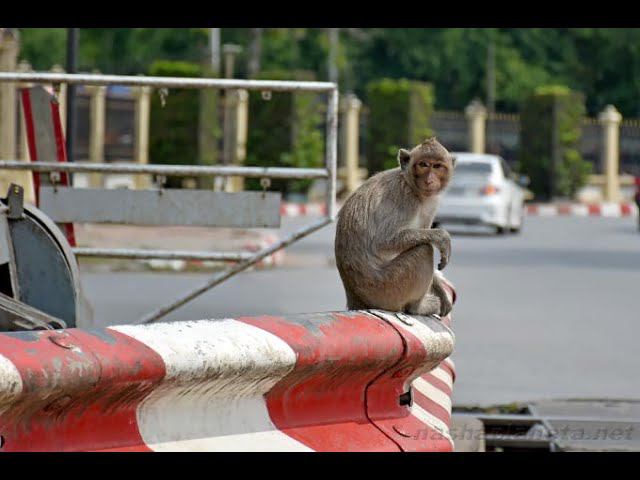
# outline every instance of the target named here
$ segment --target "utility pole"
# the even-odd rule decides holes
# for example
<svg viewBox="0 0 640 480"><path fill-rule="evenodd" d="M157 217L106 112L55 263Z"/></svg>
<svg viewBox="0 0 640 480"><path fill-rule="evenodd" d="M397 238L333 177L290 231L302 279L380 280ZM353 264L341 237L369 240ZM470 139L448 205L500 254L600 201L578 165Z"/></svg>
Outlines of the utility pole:
<svg viewBox="0 0 640 480"><path fill-rule="evenodd" d="M218 158L218 140L219 136L218 111L219 92L214 89L201 89L199 94L200 100L198 130L198 164L203 165L214 165ZM207 77L220 78L221 62L220 28L209 28L209 47L203 62L203 75ZM214 188L214 178L208 177L197 177L197 183L200 189L210 189ZM220 177L216 177L215 180L220 181Z"/></svg>
<svg viewBox="0 0 640 480"><path fill-rule="evenodd" d="M328 28L329 45L328 68L328 75L329 81L337 84L338 82L339 73L338 69L337 62L339 43L339 28Z"/></svg>
<svg viewBox="0 0 640 480"><path fill-rule="evenodd" d="M495 111L495 45L493 37L489 41L487 52L487 73L486 71L487 103L488 116L487 123L487 149L490 153L494 153L493 144L493 118Z"/></svg>
<svg viewBox="0 0 640 480"><path fill-rule="evenodd" d="M221 55L220 42L220 28L210 28L210 42L211 66L212 74L217 78L220 74Z"/></svg>
<svg viewBox="0 0 640 480"><path fill-rule="evenodd" d="M253 78L257 74L258 74L261 68L261 53L263 28L251 28L250 30L251 36L247 69L249 78Z"/></svg>
<svg viewBox="0 0 640 480"><path fill-rule="evenodd" d="M66 137L67 161L71 162L75 161L75 155L74 148L75 144L76 122L76 88L74 84L67 85L66 126ZM66 72L70 74L77 73L77 62L79 38L79 28L68 28L67 33L66 66Z"/></svg>

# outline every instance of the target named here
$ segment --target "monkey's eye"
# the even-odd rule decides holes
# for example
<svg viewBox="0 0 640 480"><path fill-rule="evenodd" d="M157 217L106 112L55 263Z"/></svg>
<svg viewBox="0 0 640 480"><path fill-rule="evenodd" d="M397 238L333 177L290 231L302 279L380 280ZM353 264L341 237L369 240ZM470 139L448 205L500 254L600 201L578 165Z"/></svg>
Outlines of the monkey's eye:
<svg viewBox="0 0 640 480"><path fill-rule="evenodd" d="M422 161L418 163L418 165L423 168L427 168L429 166L426 162Z"/></svg>
<svg viewBox="0 0 640 480"><path fill-rule="evenodd" d="M431 167L435 169L439 169L443 166L439 164L435 164Z"/></svg>

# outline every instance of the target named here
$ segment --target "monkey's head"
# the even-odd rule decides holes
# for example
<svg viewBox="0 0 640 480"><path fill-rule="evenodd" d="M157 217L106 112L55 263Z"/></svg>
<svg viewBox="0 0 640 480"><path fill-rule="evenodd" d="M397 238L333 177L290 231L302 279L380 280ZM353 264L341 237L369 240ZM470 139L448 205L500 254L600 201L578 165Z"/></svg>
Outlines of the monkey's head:
<svg viewBox="0 0 640 480"><path fill-rule="evenodd" d="M424 197L435 196L444 190L452 177L455 162L455 158L433 137L426 140L409 151L401 148L398 154L398 160L402 173L409 184Z"/></svg>

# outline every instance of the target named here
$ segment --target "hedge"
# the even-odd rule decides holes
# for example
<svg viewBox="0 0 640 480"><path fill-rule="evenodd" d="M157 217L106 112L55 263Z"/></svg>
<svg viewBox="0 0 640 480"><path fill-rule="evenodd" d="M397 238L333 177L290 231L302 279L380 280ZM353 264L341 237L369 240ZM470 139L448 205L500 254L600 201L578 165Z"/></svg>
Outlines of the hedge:
<svg viewBox="0 0 640 480"><path fill-rule="evenodd" d="M583 95L564 86L551 85L538 87L524 100L520 114L521 136L518 160L519 170L528 175L531 180L530 188L538 199L549 200L556 196L573 197L579 188L584 185L591 170L591 164L583 159L579 151L579 143L582 131L582 124L586 111ZM553 160L554 130L558 148L558 161L554 169ZM554 122L554 107L556 111L556 118Z"/></svg>
<svg viewBox="0 0 640 480"><path fill-rule="evenodd" d="M431 136L430 119L434 106L434 90L432 84L404 79L383 79L369 82L366 88L366 100L369 111L369 116L367 121L366 144L367 166L370 174L397 166L397 153L399 148L410 148Z"/></svg>
<svg viewBox="0 0 640 480"><path fill-rule="evenodd" d="M319 94L311 92L271 92L271 98L267 100L263 98L262 92L251 91L249 95L249 121L246 164L253 166L270 166L316 168L324 164L323 114L326 109L323 98ZM275 70L262 72L253 78L257 79L286 80L315 80L315 76L312 72ZM312 180L297 180L273 179L270 189L288 193L306 192ZM245 184L247 189L262 190L259 179L246 179Z"/></svg>
<svg viewBox="0 0 640 480"><path fill-rule="evenodd" d="M201 91L194 89L170 89L163 108L158 90L154 91L151 102L149 150L151 163L163 164L194 165L199 163L212 164L216 162L217 156L219 132L217 128L217 92L213 90ZM188 62L159 60L153 63L149 69L149 74L153 76L198 77L203 76L203 68L198 64ZM182 178L170 177L167 181L167 186L175 188L182 186ZM200 117L207 117L207 125L211 131L209 134L199 128ZM211 187L211 179L198 179L201 187Z"/></svg>

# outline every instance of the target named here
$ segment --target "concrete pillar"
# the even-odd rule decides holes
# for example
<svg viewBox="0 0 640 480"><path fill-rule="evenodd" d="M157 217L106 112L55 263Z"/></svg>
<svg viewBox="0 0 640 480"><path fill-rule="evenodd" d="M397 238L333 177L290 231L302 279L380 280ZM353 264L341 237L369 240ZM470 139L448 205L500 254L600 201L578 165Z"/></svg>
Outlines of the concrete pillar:
<svg viewBox="0 0 640 480"><path fill-rule="evenodd" d="M238 109L242 101L237 90L224 90L223 145L223 163L228 165L236 163L236 159L238 146ZM224 44L222 48L224 60L224 78L234 78L235 57L243 50L241 46L233 44ZM223 177L216 177L214 185L214 190L234 191L238 187L244 184L242 179Z"/></svg>
<svg viewBox="0 0 640 480"><path fill-rule="evenodd" d="M485 153L486 137L485 129L487 114L487 110L481 102L476 99L471 102L465 109L465 116L468 121L468 130L469 134L468 139L469 150L473 153Z"/></svg>
<svg viewBox="0 0 640 480"><path fill-rule="evenodd" d="M148 164L149 158L149 135L151 95L152 87L143 86L134 88L133 92L135 100L135 127L134 157L136 162L142 164ZM150 175L134 175L134 181L136 189L145 189L150 188L152 182Z"/></svg>
<svg viewBox="0 0 640 480"><path fill-rule="evenodd" d="M106 109L106 86L87 86L86 89L90 95L90 127L89 150L89 161L97 163L104 163L104 147L105 131ZM102 174L98 173L91 173L89 176L89 186L92 188L98 188L102 186Z"/></svg>
<svg viewBox="0 0 640 480"><path fill-rule="evenodd" d="M345 171L345 190L349 194L356 190L360 184L361 178L359 167L359 117L362 103L355 95L351 94L344 97L344 151L345 159L344 163Z"/></svg>
<svg viewBox="0 0 640 480"><path fill-rule="evenodd" d="M16 108L17 104L16 99L16 85L12 82L0 82L0 159L16 159L16 121L17 115ZM0 71L15 71L17 66L17 59L19 51L19 38L16 30L4 28L0 30ZM0 192L3 194L7 192Z"/></svg>
<svg viewBox="0 0 640 480"><path fill-rule="evenodd" d="M248 130L248 102L249 96L247 90L231 90L227 91L226 100L225 120L227 127L227 136L224 143L225 157L229 165L243 165L246 157L246 149ZM244 190L244 177L229 177L226 183L225 191L232 192L239 192Z"/></svg>
<svg viewBox="0 0 640 480"><path fill-rule="evenodd" d="M26 85L2 82L0 86L0 159L5 159L30 161L24 125L24 119L22 113L17 111L19 106L17 89ZM19 52L19 36L16 30L0 29L0 71L31 71L30 65L22 61L18 67L16 64ZM33 173L26 171L10 171L6 170L0 172L0 195L6 195L10 183L15 183L24 187L24 198L27 203L35 204L35 197L33 183ZM16 137L19 132L20 150L16 148ZM17 118L21 119L20 129L18 131Z"/></svg>
<svg viewBox="0 0 640 480"><path fill-rule="evenodd" d="M604 193L604 199L608 202L619 202L621 198L620 192L619 169L619 129L622 118L621 114L617 110L613 105L607 105L603 111L598 115L598 120L602 127L602 156L601 163L604 167L605 178Z"/></svg>

